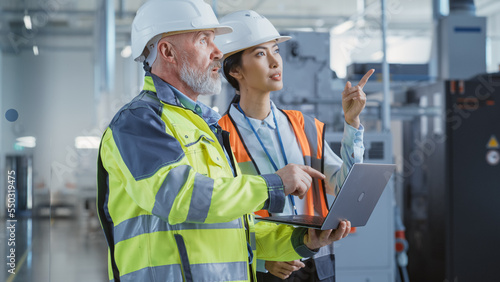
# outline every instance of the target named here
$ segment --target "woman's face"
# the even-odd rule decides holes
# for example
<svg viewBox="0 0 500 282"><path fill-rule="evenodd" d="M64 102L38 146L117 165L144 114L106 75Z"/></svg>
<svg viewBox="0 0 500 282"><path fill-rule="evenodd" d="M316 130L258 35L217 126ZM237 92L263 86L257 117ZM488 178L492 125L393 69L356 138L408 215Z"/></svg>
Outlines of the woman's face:
<svg viewBox="0 0 500 282"><path fill-rule="evenodd" d="M283 86L282 77L282 59L279 53L279 49L277 43L274 41L270 41L250 48L243 51L241 62L241 66L237 68L233 76L239 81L240 90L246 89L248 90L252 89L261 92L267 92L280 90Z"/></svg>

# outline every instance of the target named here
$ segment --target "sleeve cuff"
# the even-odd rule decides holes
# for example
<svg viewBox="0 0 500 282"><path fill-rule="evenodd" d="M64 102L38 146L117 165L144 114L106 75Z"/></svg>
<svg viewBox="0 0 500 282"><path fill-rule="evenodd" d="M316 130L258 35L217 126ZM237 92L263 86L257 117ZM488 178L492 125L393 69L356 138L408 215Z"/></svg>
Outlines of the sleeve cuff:
<svg viewBox="0 0 500 282"><path fill-rule="evenodd" d="M271 213L282 213L285 205L285 199L284 188L282 180L277 174L267 174L261 175L266 182L268 189L268 199L266 200L262 209L268 210Z"/></svg>
<svg viewBox="0 0 500 282"><path fill-rule="evenodd" d="M257 266L256 270L259 272L267 273L268 271L265 267L265 260L261 260L257 259Z"/></svg>
<svg viewBox="0 0 500 282"><path fill-rule="evenodd" d="M311 257L315 255L318 251L318 250L314 251L310 250L304 243L304 238L305 234L309 231L308 230L307 228L298 227L300 228L295 228L295 229L292 234L291 239L292 245L294 249L297 253L298 254L303 257Z"/></svg>
<svg viewBox="0 0 500 282"><path fill-rule="evenodd" d="M364 148L363 140L364 128L361 123L359 129L354 128L346 122L344 122L344 131L342 141L342 146L347 149L347 156L351 157L354 163L359 163L363 162Z"/></svg>
<svg viewBox="0 0 500 282"><path fill-rule="evenodd" d="M359 125L361 126L357 129L353 127L346 122L344 120L344 126L343 141L344 143L358 145L358 142L362 147L363 141L364 128L362 124Z"/></svg>

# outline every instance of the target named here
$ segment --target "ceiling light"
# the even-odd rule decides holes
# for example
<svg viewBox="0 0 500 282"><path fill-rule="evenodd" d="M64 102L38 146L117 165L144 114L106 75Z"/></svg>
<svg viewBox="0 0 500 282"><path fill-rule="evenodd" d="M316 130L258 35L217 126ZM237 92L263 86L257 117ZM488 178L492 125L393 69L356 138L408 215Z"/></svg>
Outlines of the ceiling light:
<svg viewBox="0 0 500 282"><path fill-rule="evenodd" d="M24 22L26 29L31 30L32 28L32 24L30 15L26 14L25 14L23 19L24 21Z"/></svg>
<svg viewBox="0 0 500 282"><path fill-rule="evenodd" d="M126 58L130 57L132 53L131 47L132 46L128 45L124 47L121 52L121 56L124 58Z"/></svg>
<svg viewBox="0 0 500 282"><path fill-rule="evenodd" d="M383 51L378 51L374 53L371 56L372 59L378 61L378 60L382 60L384 55Z"/></svg>
<svg viewBox="0 0 500 282"><path fill-rule="evenodd" d="M36 45L34 45L33 48L33 52L35 56L38 56L39 54L38 46Z"/></svg>
<svg viewBox="0 0 500 282"><path fill-rule="evenodd" d="M36 138L32 136L27 136L23 137L20 137L15 140L17 141L15 145L22 147L32 148L36 147Z"/></svg>
<svg viewBox="0 0 500 282"><path fill-rule="evenodd" d="M98 149L100 144L100 137L94 136L79 136L75 138L75 147L78 149Z"/></svg>
<svg viewBox="0 0 500 282"><path fill-rule="evenodd" d="M325 25L325 21L322 19L317 19L315 22L315 26L318 27L323 27Z"/></svg>
<svg viewBox="0 0 500 282"><path fill-rule="evenodd" d="M347 31L353 27L354 27L354 21L350 20L347 21L342 23L338 25L333 28L332 29L332 33L338 35L339 35Z"/></svg>

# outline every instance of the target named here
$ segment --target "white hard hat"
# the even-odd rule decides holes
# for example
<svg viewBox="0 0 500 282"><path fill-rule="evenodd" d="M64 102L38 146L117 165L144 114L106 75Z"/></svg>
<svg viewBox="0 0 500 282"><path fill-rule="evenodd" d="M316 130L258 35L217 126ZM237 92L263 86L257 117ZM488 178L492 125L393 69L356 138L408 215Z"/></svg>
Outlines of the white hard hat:
<svg viewBox="0 0 500 282"><path fill-rule="evenodd" d="M250 47L274 40L279 43L289 40L291 36L281 36L279 33L269 20L263 16L252 10L242 10L227 15L220 19L220 24L227 25L233 28L233 33L222 35L215 38L215 43L220 50L227 56Z"/></svg>
<svg viewBox="0 0 500 282"><path fill-rule="evenodd" d="M214 30L215 35L230 33L232 31L231 27L220 25L210 5L201 0L149 0L139 8L132 24L131 38L132 48L132 54L135 61L142 62L146 59L143 53L144 49L148 43L157 43L160 38L158 35L171 32L203 30L209 29Z"/></svg>

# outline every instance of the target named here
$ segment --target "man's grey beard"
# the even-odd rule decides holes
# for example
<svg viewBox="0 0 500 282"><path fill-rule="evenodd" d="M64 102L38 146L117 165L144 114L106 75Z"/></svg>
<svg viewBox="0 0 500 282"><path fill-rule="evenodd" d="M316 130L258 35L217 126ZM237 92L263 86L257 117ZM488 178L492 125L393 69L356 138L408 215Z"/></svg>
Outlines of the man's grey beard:
<svg viewBox="0 0 500 282"><path fill-rule="evenodd" d="M220 93L222 88L220 75L217 75L217 79L212 77L213 74L212 69L216 67L216 66L220 67L220 62L214 62L208 67L206 71L199 70L192 68L185 56L182 60L183 64L181 68L180 73L181 80L185 82L195 93L202 95L211 95Z"/></svg>

